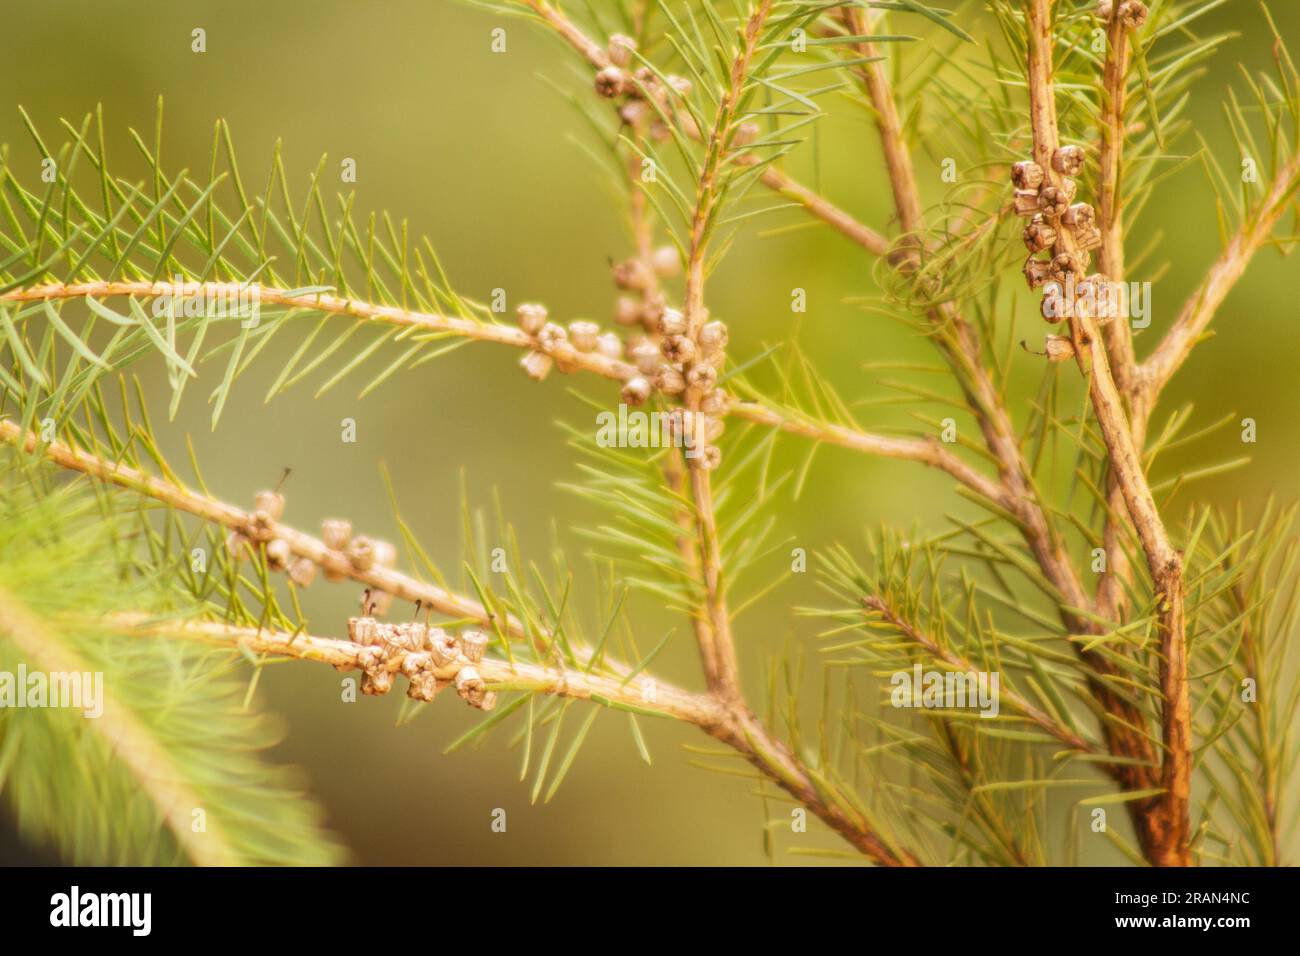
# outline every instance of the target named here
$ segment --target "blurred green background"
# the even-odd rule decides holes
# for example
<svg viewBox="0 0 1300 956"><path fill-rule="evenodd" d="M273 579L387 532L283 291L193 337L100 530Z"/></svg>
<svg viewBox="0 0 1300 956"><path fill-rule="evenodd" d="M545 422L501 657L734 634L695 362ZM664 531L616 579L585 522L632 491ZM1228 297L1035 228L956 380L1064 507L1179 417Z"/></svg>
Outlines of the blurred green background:
<svg viewBox="0 0 1300 956"><path fill-rule="evenodd" d="M205 170L215 118L229 120L249 187L260 189L277 137L299 194L321 153L357 161L356 210L388 210L433 240L458 290L481 299L504 287L511 301L542 300L559 317L590 316L609 324L614 298L606 263L631 251L620 198L579 145L592 136L576 112L543 77L574 86L571 52L543 29L463 4L433 0L377 3L228 1L66 3L5 3L0 24L0 142L11 143L15 165L35 156L15 108L21 103L54 143L59 116L77 120L102 102L118 174L143 175L126 129L152 130L156 96L165 96L165 164ZM760 864L763 808L745 779L701 772L680 745L709 743L689 728L643 720L655 766L641 763L621 718L597 719L590 741L554 801L532 807L518 778L519 756L496 737L481 749L444 757L441 752L476 716L452 699L441 699L414 723L394 728L400 695L343 704L336 672L309 664L269 668L260 682L264 703L287 723L278 759L300 765L358 862L376 864ZM553 525L574 556L585 549L571 528L600 516L554 484L574 478L574 465L555 421L590 422L592 412L565 392L571 386L608 401L606 385L554 376L540 387L521 375L512 352L487 345L467 348L392 381L362 401L349 383L313 400L320 377L263 406L275 360L256 365L212 433L201 387L190 391L176 423L155 422L173 454L191 434L212 490L243 505L291 464L286 520L310 531L326 516L346 516L360 530L397 540L378 463L389 467L401 508L434 559L455 569L461 474L475 503L490 507L495 488L528 553L545 559ZM871 400L887 394L863 362L930 359L929 347L909 330L845 300L875 292L870 263L840 236L820 227L744 236L711 281L710 307L731 324L733 357L741 361L793 332L846 397ZM1265 252L1215 322L1219 336L1198 349L1169 392L1167 408L1192 400L1202 424L1232 412L1255 418L1260 431L1250 467L1194 486L1197 499L1255 505L1271 492L1293 499L1299 419L1296 265ZM882 522L933 527L963 505L940 474L824 448L801 497L782 508L780 534L812 553L831 540L860 544L862 530ZM1218 247L1212 199L1198 169L1171 179L1135 229L1133 249L1163 234L1157 258L1171 265L1155 287L1153 324L1138 350L1164 329ZM868 223L890 229L889 194L866 118L842 107L822 128L820 182L824 192ZM1228 168L1236 166L1219 108L1237 61L1266 67L1267 35L1254 3L1233 2L1203 20L1201 32L1235 27L1244 33L1213 61L1189 110ZM817 600L811 573L784 585L738 623L744 678L756 688L766 652L815 633L789 611ZM339 634L359 589L317 582L307 604L315 633ZM694 647L681 628L655 666L664 677L698 687ZM1241 455L1236 428L1189 449L1186 461ZM917 155L918 176L932 199L940 196L939 159ZM906 424L904 410L870 405L859 415L864 424ZM1283 34L1300 42L1298 4L1274 4ZM634 608L649 635L675 623L646 601ZM1039 361L1022 355L1017 402L1028 401ZM977 33L989 23L974 4L959 19ZM1041 320L1028 310L1016 318L1028 336L1042 334ZM5 830L0 859L29 859ZM507 28L508 53L491 54L488 33ZM807 289L808 313L790 315L793 287ZM798 846L839 846L814 826ZM339 421L358 421L358 443L339 442ZM491 833L491 811L508 810L508 832ZM207 30L207 53L189 50L194 27ZM807 180L814 176L806 152L790 168ZM783 852L795 838L778 839L779 862L807 862ZM209 362L201 381L214 385L221 369ZM1091 859L1116 863L1108 847Z"/></svg>

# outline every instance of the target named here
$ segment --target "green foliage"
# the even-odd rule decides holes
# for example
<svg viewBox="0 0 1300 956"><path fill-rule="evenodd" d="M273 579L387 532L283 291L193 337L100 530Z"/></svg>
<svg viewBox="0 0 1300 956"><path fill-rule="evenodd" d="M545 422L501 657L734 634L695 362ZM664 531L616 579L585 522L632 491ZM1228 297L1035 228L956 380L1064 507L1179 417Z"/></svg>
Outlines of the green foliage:
<svg viewBox="0 0 1300 956"><path fill-rule="evenodd" d="M233 863L315 865L341 862L344 851L321 826L322 811L305 795L299 773L267 763L258 754L278 741L275 722L248 704L246 687L230 673L241 658L230 651L199 652L171 640L123 636L110 623L113 612L156 614L160 620L193 620L195 603L170 583L173 569L163 562L140 574L134 516L116 493L90 489L85 481L61 482L7 451L0 466L0 562L6 623L15 607L39 623L40 631L24 630L22 646L0 625L0 671L45 670L42 659L22 650L35 639L49 660L77 662L76 670L103 673L104 714L96 719L55 707L0 710L0 788L25 837L55 846L67 861L86 865L165 864L187 862L192 858L174 826L165 821L151 786L121 754L135 745L122 737L124 722L139 732L152 759L148 772L191 791L196 801L178 824L189 830L195 823L190 810L203 810L204 832L185 834L201 846L206 859Z"/></svg>

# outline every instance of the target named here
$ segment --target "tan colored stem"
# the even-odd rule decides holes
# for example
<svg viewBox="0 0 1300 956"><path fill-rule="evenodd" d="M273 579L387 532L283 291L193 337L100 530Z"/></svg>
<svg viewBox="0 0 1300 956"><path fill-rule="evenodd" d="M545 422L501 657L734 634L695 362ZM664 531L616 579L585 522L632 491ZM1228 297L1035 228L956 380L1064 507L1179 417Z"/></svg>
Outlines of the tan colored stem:
<svg viewBox="0 0 1300 956"><path fill-rule="evenodd" d="M1091 318L1074 318L1070 327L1080 368L1089 369L1089 396L1109 454L1110 467L1138 534L1159 599L1158 616L1161 649L1162 729L1163 754L1160 781L1164 794L1134 809L1143 851L1155 865L1187 865L1191 862L1188 847L1191 756L1191 720L1188 694L1181 556L1172 545L1151 493L1120 394L1111 372L1105 344ZM1051 0L1026 0L1027 70L1035 161L1043 168L1049 182L1058 186L1062 180L1050 162L1060 142L1055 111L1052 54ZM1081 255L1071 229L1059 229L1054 252Z"/></svg>
<svg viewBox="0 0 1300 956"><path fill-rule="evenodd" d="M629 680L577 670L558 670L537 664L485 658L473 666L489 686L505 684L514 689L586 700L601 699L654 715L681 720L708 729L721 723L724 715L717 703L708 696L693 694L656 678L636 677ZM361 669L361 645L345 640L263 629L242 628L220 622L161 620L143 614L116 614L108 620L114 628L134 635L178 638L327 664L339 668ZM434 676L441 682L453 681L467 661L459 660L434 668ZM401 673L408 653L399 651L382 664L390 672Z"/></svg>

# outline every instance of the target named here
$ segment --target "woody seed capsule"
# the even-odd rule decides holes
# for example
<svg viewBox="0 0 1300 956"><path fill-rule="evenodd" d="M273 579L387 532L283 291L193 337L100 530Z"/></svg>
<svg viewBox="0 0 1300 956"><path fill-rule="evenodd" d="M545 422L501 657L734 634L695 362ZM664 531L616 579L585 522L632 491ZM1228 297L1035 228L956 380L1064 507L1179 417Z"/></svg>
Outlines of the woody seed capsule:
<svg viewBox="0 0 1300 956"><path fill-rule="evenodd" d="M1067 179L1062 181L1062 186L1048 186L1043 188L1039 194L1039 207L1047 216L1058 217L1067 210L1074 196L1076 188L1072 180Z"/></svg>
<svg viewBox="0 0 1300 956"><path fill-rule="evenodd" d="M1042 169L1035 161L1022 161L1013 164L1011 168L1011 181L1017 190L1035 191L1040 187L1044 179L1044 173Z"/></svg>
<svg viewBox="0 0 1300 956"><path fill-rule="evenodd" d="M582 352L591 352L596 348L600 332L599 327L596 323L584 320L576 320L570 323L568 330L569 339L575 348Z"/></svg>
<svg viewBox="0 0 1300 956"><path fill-rule="evenodd" d="M1019 216L1032 216L1038 212L1040 205L1039 194L1037 190L1015 190L1013 204L1013 212Z"/></svg>
<svg viewBox="0 0 1300 956"><path fill-rule="evenodd" d="M308 588L314 581L317 571L317 565L307 557L300 557L290 566L288 574L291 581L300 588Z"/></svg>
<svg viewBox="0 0 1300 956"><path fill-rule="evenodd" d="M686 382L689 387L705 393L715 386L718 375L717 370L713 365L704 363L697 363L689 368L686 374Z"/></svg>
<svg viewBox="0 0 1300 956"><path fill-rule="evenodd" d="M723 391L715 389L702 399L700 405L700 410L708 415L718 417L725 415L727 410L727 396Z"/></svg>
<svg viewBox="0 0 1300 956"><path fill-rule="evenodd" d="M1053 277L1062 282L1071 275L1083 275L1083 265L1075 254L1066 252L1056 255L1052 260L1051 264Z"/></svg>
<svg viewBox="0 0 1300 956"><path fill-rule="evenodd" d="M229 556L236 561L241 561L247 557L247 553L249 541L245 535L237 531L233 531L225 538L225 547Z"/></svg>
<svg viewBox="0 0 1300 956"><path fill-rule="evenodd" d="M548 311L544 305L533 303L523 303L516 308L516 320L521 329L529 335L537 335L546 323L548 316Z"/></svg>
<svg viewBox="0 0 1300 956"><path fill-rule="evenodd" d="M430 654L435 664L440 667L445 666L456 660L459 650L455 638L443 629L439 628L429 628L427 646Z"/></svg>
<svg viewBox="0 0 1300 956"><path fill-rule="evenodd" d="M661 344L661 351L666 360L673 364L683 364L691 362L695 356L696 349L695 344L687 335L674 334L666 337Z"/></svg>
<svg viewBox="0 0 1300 956"><path fill-rule="evenodd" d="M255 496L255 510L268 514L272 521L279 521L284 512L285 502L284 496L275 491L260 491Z"/></svg>
<svg viewBox="0 0 1300 956"><path fill-rule="evenodd" d="M668 395L676 395L682 393L686 387L686 380L682 373L671 365L662 365L656 371L654 381L655 389Z"/></svg>
<svg viewBox="0 0 1300 956"><path fill-rule="evenodd" d="M459 642L461 649L467 659L473 663L481 662L486 648L489 642L489 636L486 632L479 630L466 630L461 632Z"/></svg>
<svg viewBox="0 0 1300 956"><path fill-rule="evenodd" d="M617 324L625 326L634 326L640 323L642 319L642 307L640 301L630 296L620 296L616 302L615 315L615 320Z"/></svg>
<svg viewBox="0 0 1300 956"><path fill-rule="evenodd" d="M1146 6L1137 0L1127 0L1119 6L1119 17L1127 29L1138 30L1145 22L1148 15L1148 10Z"/></svg>
<svg viewBox="0 0 1300 956"><path fill-rule="evenodd" d="M567 332L563 327L557 324L548 322L538 334L538 341L544 351L551 352L567 342Z"/></svg>
<svg viewBox="0 0 1300 956"><path fill-rule="evenodd" d="M694 459L698 466L706 470L714 470L720 465L721 457L721 451L717 446L711 445L704 449L702 455L698 458Z"/></svg>
<svg viewBox="0 0 1300 956"><path fill-rule="evenodd" d="M322 524L322 540L325 546L332 550L342 550L346 548L350 539L352 529L349 521L341 519L326 519Z"/></svg>
<svg viewBox="0 0 1300 956"><path fill-rule="evenodd" d="M640 259L628 259L615 265L613 275L615 283L620 289L640 291L647 289L653 284L653 276L645 264Z"/></svg>
<svg viewBox="0 0 1300 956"><path fill-rule="evenodd" d="M1070 206L1061 217L1061 223L1073 227L1084 227L1092 225L1095 221L1095 215L1093 207L1086 203L1077 203Z"/></svg>
<svg viewBox="0 0 1300 956"><path fill-rule="evenodd" d="M653 375L660 363L660 350L652 342L644 341L631 348L630 357L633 363L643 375Z"/></svg>
<svg viewBox="0 0 1300 956"><path fill-rule="evenodd" d="M471 666L464 666L456 673L455 684L458 695L472 706L478 707L483 704L486 693L485 685L483 680L476 669Z"/></svg>
<svg viewBox="0 0 1300 956"><path fill-rule="evenodd" d="M1056 335L1047 335L1044 344L1047 359L1051 362L1057 362L1066 361L1073 358L1075 354L1073 343L1069 337Z"/></svg>
<svg viewBox="0 0 1300 956"><path fill-rule="evenodd" d="M616 66L609 66L598 71L595 77L595 91L604 98L613 98L621 95L626 91L627 83L627 77L624 71Z"/></svg>
<svg viewBox="0 0 1300 956"><path fill-rule="evenodd" d="M368 570L375 564L375 542L367 536L358 536L350 541L347 551L348 558L352 565L359 570L364 571Z"/></svg>
<svg viewBox="0 0 1300 956"><path fill-rule="evenodd" d="M1039 252L1052 246L1056 239L1056 230L1044 220L1041 214L1034 217L1026 227L1023 233L1023 239L1026 246L1031 253Z"/></svg>
<svg viewBox="0 0 1300 956"><path fill-rule="evenodd" d="M288 543L282 539L275 539L267 543L266 548L267 562L271 570L280 571L285 570L292 560L292 553Z"/></svg>
<svg viewBox="0 0 1300 956"><path fill-rule="evenodd" d="M631 60L633 51L637 49L637 43L632 37L618 33L610 35L608 42L607 50L610 61L617 67L626 67Z"/></svg>
<svg viewBox="0 0 1300 956"><path fill-rule="evenodd" d="M1030 289L1037 288L1046 282L1050 277L1051 267L1048 261L1031 257L1026 260L1023 272Z"/></svg>
<svg viewBox="0 0 1300 956"><path fill-rule="evenodd" d="M651 382L642 376L637 376L624 383L621 392L622 401L629 406L638 406L644 404L648 399L652 390Z"/></svg>
<svg viewBox="0 0 1300 956"><path fill-rule="evenodd" d="M656 248L652 255L652 268L658 276L666 278L676 275L680 270L681 263L679 254L676 248L670 244Z"/></svg>
<svg viewBox="0 0 1300 956"><path fill-rule="evenodd" d="M553 360L550 356L538 351L530 351L520 359L520 365L531 378L538 381L544 380L550 372L553 365Z"/></svg>
<svg viewBox="0 0 1300 956"><path fill-rule="evenodd" d="M663 335L668 336L683 335L687 329L687 321L683 313L678 309L667 308L660 317L658 323L658 331Z"/></svg>
<svg viewBox="0 0 1300 956"><path fill-rule="evenodd" d="M623 354L623 342L615 332L606 332L599 336L596 343L596 352L604 357L615 360L620 359Z"/></svg>
<svg viewBox="0 0 1300 956"><path fill-rule="evenodd" d="M726 348L729 338L727 327L723 322L715 320L707 323L700 328L699 340L700 346L707 352L719 351Z"/></svg>
<svg viewBox="0 0 1300 956"><path fill-rule="evenodd" d="M1052 159L1052 166L1058 172L1068 176L1077 176L1082 169L1085 156L1083 149L1075 144L1062 146L1055 150Z"/></svg>

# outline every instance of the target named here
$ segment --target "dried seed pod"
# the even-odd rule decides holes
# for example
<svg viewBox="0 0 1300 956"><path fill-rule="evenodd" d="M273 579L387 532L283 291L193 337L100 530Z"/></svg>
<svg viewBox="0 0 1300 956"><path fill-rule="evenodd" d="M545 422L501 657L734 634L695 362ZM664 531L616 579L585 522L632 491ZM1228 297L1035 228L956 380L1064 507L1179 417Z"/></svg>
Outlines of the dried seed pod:
<svg viewBox="0 0 1300 956"><path fill-rule="evenodd" d="M365 646L370 646L375 644L378 638L378 621L368 615L361 617L348 618L348 636L354 643Z"/></svg>
<svg viewBox="0 0 1300 956"><path fill-rule="evenodd" d="M702 422L703 431L705 440L710 443L714 442L721 437L725 430L725 422L723 418L704 415L700 415L698 421Z"/></svg>
<svg viewBox="0 0 1300 956"><path fill-rule="evenodd" d="M649 380L642 376L636 376L625 383L621 391L621 398L624 403L630 406L638 406L644 404L649 398L652 391L652 386Z"/></svg>
<svg viewBox="0 0 1300 956"><path fill-rule="evenodd" d="M615 284L620 288L625 290L644 291L653 285L653 276L649 268L639 259L632 258L614 265L613 276Z"/></svg>
<svg viewBox="0 0 1300 956"><path fill-rule="evenodd" d="M1039 194L1037 190L1016 190L1013 199L1013 211L1018 216L1031 216L1037 213L1040 207Z"/></svg>
<svg viewBox="0 0 1300 956"><path fill-rule="evenodd" d="M637 69L632 75L641 90L633 90L634 94L642 90L651 97L657 97L662 89L662 82L656 73L649 66L644 66Z"/></svg>
<svg viewBox="0 0 1300 956"><path fill-rule="evenodd" d="M1077 176L1083 168L1085 156L1084 150L1080 146L1072 144L1068 144L1055 149L1052 158L1052 167L1058 172L1067 176Z"/></svg>
<svg viewBox="0 0 1300 956"><path fill-rule="evenodd" d="M718 376L717 368L710 363L696 363L690 367L685 376L688 387L703 392L707 392L715 387Z"/></svg>
<svg viewBox="0 0 1300 956"><path fill-rule="evenodd" d="M1071 316L1070 302L1063 294L1060 283L1053 281L1046 285L1040 307L1040 311L1044 319L1051 323L1057 323Z"/></svg>
<svg viewBox="0 0 1300 956"><path fill-rule="evenodd" d="M376 539L373 544L374 562L378 567L391 568L396 567L398 555L395 546L388 542Z"/></svg>
<svg viewBox="0 0 1300 956"><path fill-rule="evenodd" d="M1100 229L1093 225L1076 228L1075 238L1079 248L1086 251L1095 249L1101 246L1103 239Z"/></svg>
<svg viewBox="0 0 1300 956"><path fill-rule="evenodd" d="M347 556L351 564L359 570L364 571L369 570L375 563L375 541L367 536L359 535L350 541L347 550Z"/></svg>
<svg viewBox="0 0 1300 956"><path fill-rule="evenodd" d="M638 299L628 296L620 296L616 302L615 315L615 320L617 324L625 326L634 326L642 322L642 305Z"/></svg>
<svg viewBox="0 0 1300 956"><path fill-rule="evenodd" d="M647 289L642 295L641 310L641 321L646 331L652 333L656 332L660 321L667 307L663 294L656 289Z"/></svg>
<svg viewBox="0 0 1300 956"><path fill-rule="evenodd" d="M662 365L655 371L654 384L656 389L667 395L676 395L682 393L686 387L686 380L682 373L671 365Z"/></svg>
<svg viewBox="0 0 1300 956"><path fill-rule="evenodd" d="M578 351L585 352L591 352L596 348L600 332L599 326L595 323L585 320L575 320L569 324L568 333L569 340Z"/></svg>
<svg viewBox="0 0 1300 956"><path fill-rule="evenodd" d="M1113 0L1099 0L1097 11L1097 15L1100 19L1108 21L1110 20L1114 10L1114 5Z"/></svg>
<svg viewBox="0 0 1300 956"><path fill-rule="evenodd" d="M649 108L644 101L637 99L628 99L618 107L618 114L622 122L630 126L634 126L649 113Z"/></svg>
<svg viewBox="0 0 1300 956"><path fill-rule="evenodd" d="M412 699L428 702L433 700L436 695L438 688L436 677L433 672L433 663L430 655L426 653L415 653L407 656L401 668L409 680L407 695Z"/></svg>
<svg viewBox="0 0 1300 956"><path fill-rule="evenodd" d="M229 556L236 561L243 561L248 555L249 539L243 534L237 531L233 531L225 538L225 547Z"/></svg>
<svg viewBox="0 0 1300 956"><path fill-rule="evenodd" d="M1086 203L1077 203L1070 206L1061 217L1061 223L1076 228L1089 226L1095 224L1095 213L1093 207Z"/></svg>
<svg viewBox="0 0 1300 956"><path fill-rule="evenodd" d="M326 519L322 524L322 540L326 547L335 550L346 550L351 537L352 527L349 521L342 519Z"/></svg>
<svg viewBox="0 0 1300 956"><path fill-rule="evenodd" d="M291 564L288 571L289 578L297 586L301 588L309 588L314 581L317 571L317 566L310 558L300 557Z"/></svg>
<svg viewBox="0 0 1300 956"><path fill-rule="evenodd" d="M677 75L669 75L667 78L667 84L669 89L679 96L683 97L688 96L693 88L691 82L687 78Z"/></svg>
<svg viewBox="0 0 1300 956"><path fill-rule="evenodd" d="M1052 277L1058 281L1065 282L1074 276L1082 276L1086 266L1086 262L1082 261L1085 257L1081 254L1063 252L1053 257L1051 263Z"/></svg>
<svg viewBox="0 0 1300 956"><path fill-rule="evenodd" d="M659 347L648 341L644 341L634 346L630 351L630 357L633 363L643 375L653 375L660 364L661 359Z"/></svg>
<svg viewBox="0 0 1300 956"><path fill-rule="evenodd" d="M520 328L529 335L537 335L548 320L548 311L544 305L533 303L522 303L516 309L516 321Z"/></svg>
<svg viewBox="0 0 1300 956"><path fill-rule="evenodd" d="M1118 16L1126 28L1132 30L1137 30L1144 24L1148 16L1148 7L1137 0L1126 0L1120 5Z"/></svg>
<svg viewBox="0 0 1300 956"><path fill-rule="evenodd" d="M1050 362L1061 362L1075 358L1075 350L1071 340L1068 336L1052 335L1047 335L1044 342L1045 354Z"/></svg>
<svg viewBox="0 0 1300 956"><path fill-rule="evenodd" d="M729 340L729 335L727 327L723 322L715 320L702 325L699 335L699 343L702 349L707 352L713 352L725 349Z"/></svg>
<svg viewBox="0 0 1300 956"><path fill-rule="evenodd" d="M652 268L658 276L666 278L676 275L680 271L681 265L680 256L675 246L665 245L655 249L652 254Z"/></svg>
<svg viewBox="0 0 1300 956"><path fill-rule="evenodd" d="M478 707L483 704L486 694L485 684L477 669L472 666L464 666L457 673L455 679L455 685L458 695L472 706Z"/></svg>
<svg viewBox="0 0 1300 956"><path fill-rule="evenodd" d="M266 513L272 521L279 521L283 514L285 506L285 497L277 491L260 491L255 496L255 511Z"/></svg>
<svg viewBox="0 0 1300 956"><path fill-rule="evenodd" d="M677 334L669 334L661 344L661 350L664 357L671 364L683 364L691 362L695 358L696 348L694 341L685 335Z"/></svg>
<svg viewBox="0 0 1300 956"><path fill-rule="evenodd" d="M566 343L568 338L566 330L560 325L547 322L537 336L539 343L543 350L549 353Z"/></svg>
<svg viewBox="0 0 1300 956"><path fill-rule="evenodd" d="M494 710L498 701L498 696L496 691L488 691L483 696L481 703L477 706L485 712Z"/></svg>
<svg viewBox="0 0 1300 956"><path fill-rule="evenodd" d="M606 358L614 360L622 359L623 353L623 342L615 332L607 332L600 335L597 340L595 351Z"/></svg>
<svg viewBox="0 0 1300 956"><path fill-rule="evenodd" d="M719 466L721 459L721 451L716 445L709 445L703 449L702 455L692 459L697 466L706 470L714 470Z"/></svg>
<svg viewBox="0 0 1300 956"><path fill-rule="evenodd" d="M700 410L708 415L720 418L726 414L728 403L727 395L722 390L714 389L700 401Z"/></svg>
<svg viewBox="0 0 1300 956"><path fill-rule="evenodd" d="M1030 253L1036 253L1049 248L1055 243L1057 235L1055 229L1043 219L1040 213L1032 219L1023 232L1023 241Z"/></svg>
<svg viewBox="0 0 1300 956"><path fill-rule="evenodd" d="M615 98L626 92L628 84L627 74L617 66L609 66L598 71L595 77L595 90L602 98Z"/></svg>
<svg viewBox="0 0 1300 956"><path fill-rule="evenodd" d="M1026 261L1023 270L1027 283L1031 289L1036 288L1048 281L1050 277L1050 262L1030 256Z"/></svg>
<svg viewBox="0 0 1300 956"><path fill-rule="evenodd" d="M687 331L688 325L686 318L680 310L670 308L666 308L657 323L657 329L662 335L669 336L682 335Z"/></svg>
<svg viewBox="0 0 1300 956"><path fill-rule="evenodd" d="M1040 210L1046 215L1055 218L1063 214L1068 208L1074 196L1076 188L1072 180L1062 180L1062 186L1047 186L1041 190L1038 197Z"/></svg>
<svg viewBox="0 0 1300 956"><path fill-rule="evenodd" d="M1105 323L1121 315L1124 310L1124 304L1122 300L1122 288L1119 284L1113 283L1103 274L1097 273L1087 277L1079 282L1076 292L1076 298L1087 303L1088 314L1099 322Z"/></svg>
<svg viewBox="0 0 1300 956"><path fill-rule="evenodd" d="M1035 191L1042 185L1044 178L1044 173L1041 167L1035 162L1028 160L1014 163L1011 167L1011 181L1017 190Z"/></svg>
<svg viewBox="0 0 1300 956"><path fill-rule="evenodd" d="M250 516L244 532L249 538L255 541L264 541L271 537L275 522L269 513L259 510L253 512Z"/></svg>
<svg viewBox="0 0 1300 956"><path fill-rule="evenodd" d="M1039 192L1039 209L1054 219L1070 208L1070 203L1074 202L1075 190L1079 188L1074 185L1074 179L1062 179L1060 186L1044 186Z"/></svg>
<svg viewBox="0 0 1300 956"><path fill-rule="evenodd" d="M489 642L489 635L481 630L474 629L462 631L459 637L459 642L462 652L471 663L478 663L482 661L487 646Z"/></svg>
<svg viewBox="0 0 1300 956"><path fill-rule="evenodd" d="M441 628L429 628L427 645L432 658L436 665L440 667L447 666L457 659L459 652L455 637Z"/></svg>
<svg viewBox="0 0 1300 956"><path fill-rule="evenodd" d="M391 691L394 681L393 674L387 670L377 669L363 674L360 686L362 693L371 696L382 696Z"/></svg>
<svg viewBox="0 0 1300 956"><path fill-rule="evenodd" d="M520 365L531 378L538 381L544 380L549 374L553 365L552 357L541 352L535 351L530 351L521 358Z"/></svg>
<svg viewBox="0 0 1300 956"><path fill-rule="evenodd" d="M637 48L637 43L632 37L616 32L609 37L607 45L607 53L612 64L618 67L626 67L632 59L632 54Z"/></svg>

